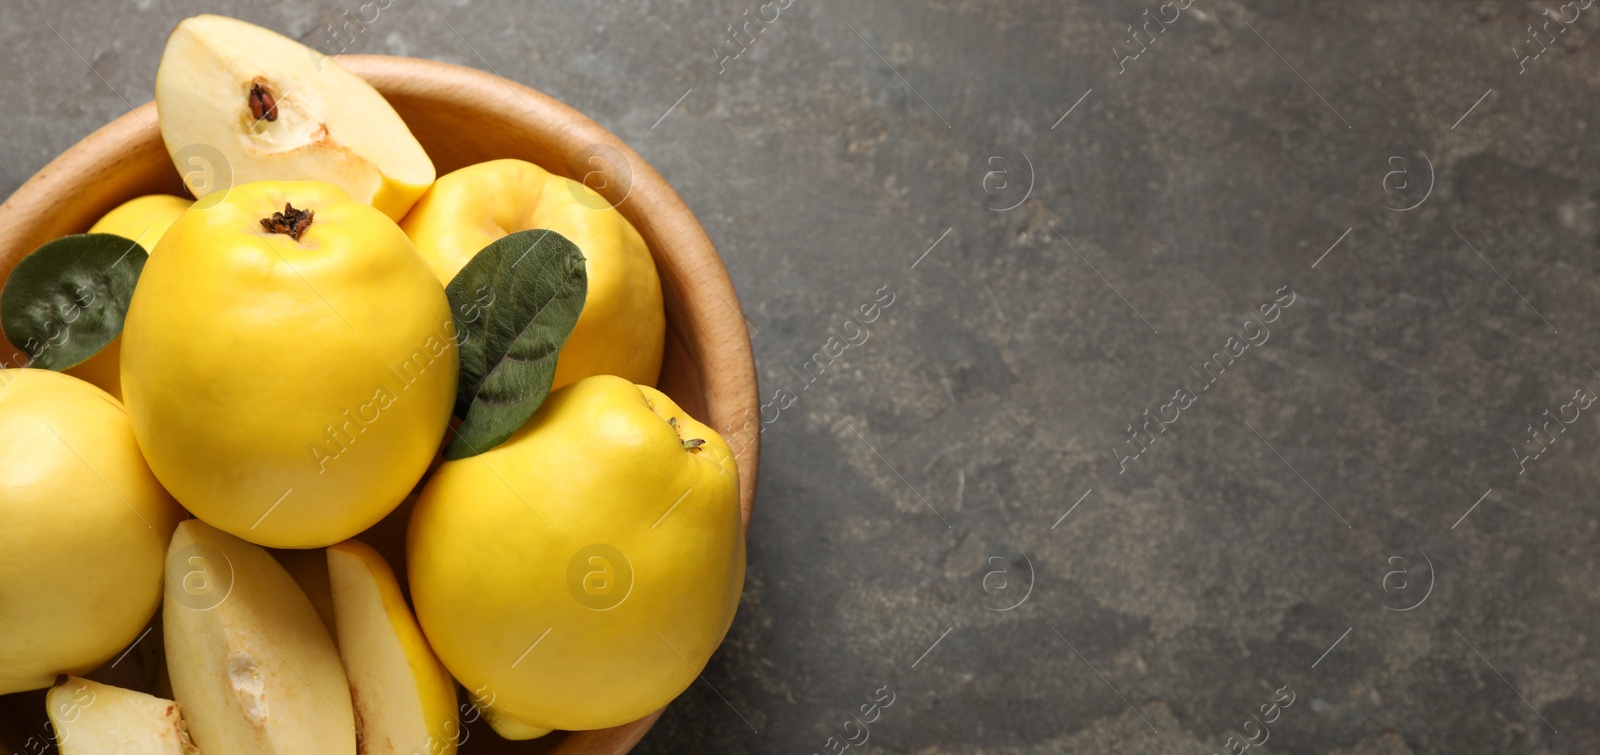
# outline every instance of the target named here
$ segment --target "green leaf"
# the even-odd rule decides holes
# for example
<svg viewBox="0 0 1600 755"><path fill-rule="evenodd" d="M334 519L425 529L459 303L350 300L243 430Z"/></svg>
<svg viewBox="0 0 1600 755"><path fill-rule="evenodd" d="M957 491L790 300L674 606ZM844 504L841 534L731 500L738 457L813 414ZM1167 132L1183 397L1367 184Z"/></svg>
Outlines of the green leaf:
<svg viewBox="0 0 1600 755"><path fill-rule="evenodd" d="M59 371L73 367L92 357L121 333L130 298L148 255L136 241L110 234L94 233L68 236L44 244L17 264L0 292L0 326L8 339L30 357L29 366Z"/></svg>
<svg viewBox="0 0 1600 755"><path fill-rule="evenodd" d="M570 241L555 231L539 229L513 233L486 246L445 287L457 328L460 359L460 372L455 412L463 421L443 453L450 460L469 457L493 448L514 434L546 399L553 381L558 355L582 312L587 292L587 272L583 253Z"/></svg>

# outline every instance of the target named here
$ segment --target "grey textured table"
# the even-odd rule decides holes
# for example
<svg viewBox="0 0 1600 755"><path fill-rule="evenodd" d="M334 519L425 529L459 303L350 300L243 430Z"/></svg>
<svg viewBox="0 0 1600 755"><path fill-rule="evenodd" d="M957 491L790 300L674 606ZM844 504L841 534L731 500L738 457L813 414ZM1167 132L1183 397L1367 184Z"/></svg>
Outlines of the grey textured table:
<svg viewBox="0 0 1600 755"><path fill-rule="evenodd" d="M645 742L643 752L819 752L862 733L851 714L887 694L861 746L888 752L1221 753L1231 735L1278 753L1600 753L1600 427L1574 393L1597 388L1599 10L1513 2L790 2L770 25L752 25L733 43L727 28L780 10L735 2L505 3L396 1L346 43L326 32L359 4L219 0L208 7L287 32L323 50L428 57L491 70L554 95L605 124L657 166L696 211L725 258L745 305L769 419L741 609L726 644ZM63 148L149 96L165 34L180 17L199 11L185 3L8 3L0 8L0 181L7 193ZM862 329L863 305L894 295Z"/></svg>

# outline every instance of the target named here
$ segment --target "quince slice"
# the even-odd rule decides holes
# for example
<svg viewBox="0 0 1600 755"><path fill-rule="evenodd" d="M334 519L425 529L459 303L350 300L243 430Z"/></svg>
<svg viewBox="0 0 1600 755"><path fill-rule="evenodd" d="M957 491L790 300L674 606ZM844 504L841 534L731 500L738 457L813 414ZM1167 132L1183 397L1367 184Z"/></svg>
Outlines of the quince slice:
<svg viewBox="0 0 1600 755"><path fill-rule="evenodd" d="M357 200L373 206L397 221L434 181L436 168L396 111L370 84L309 47L269 30L236 19L201 14L181 21L169 38L156 77L155 89L163 139L189 189L199 198L235 185L262 180L322 180L339 186Z"/></svg>

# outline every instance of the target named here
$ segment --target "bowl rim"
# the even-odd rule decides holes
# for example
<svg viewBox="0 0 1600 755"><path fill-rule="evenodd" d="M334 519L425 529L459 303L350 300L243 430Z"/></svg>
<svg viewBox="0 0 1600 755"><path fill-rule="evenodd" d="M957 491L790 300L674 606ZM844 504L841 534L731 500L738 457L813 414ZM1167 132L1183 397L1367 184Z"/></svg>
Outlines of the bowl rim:
<svg viewBox="0 0 1600 755"><path fill-rule="evenodd" d="M743 533L747 536L753 510L759 464L761 429L757 377L746 319L721 257L692 211L659 173L633 149L590 117L542 92L493 73L444 62L388 55L338 55L328 57L375 86L386 97L418 97L437 101L440 106L468 108L519 126L529 140L563 156L596 144L613 148L628 161L632 181L621 189L613 185L598 189L651 243L665 294L673 286L678 308L670 326L683 332L682 344L698 374L707 414L703 420L730 441L737 435L741 450L734 456L740 475L740 502ZM107 209L72 206L81 185L117 175L119 170L147 170L151 167L130 146L162 145L154 100L133 108L75 143L26 180L0 206L0 284L7 278L17 262L46 240L82 231ZM559 752L591 753L625 752L639 741L666 708L633 722L608 729L579 732L557 748ZM0 333L0 367L15 366L21 353ZM570 176L570 167L545 165L546 170Z"/></svg>

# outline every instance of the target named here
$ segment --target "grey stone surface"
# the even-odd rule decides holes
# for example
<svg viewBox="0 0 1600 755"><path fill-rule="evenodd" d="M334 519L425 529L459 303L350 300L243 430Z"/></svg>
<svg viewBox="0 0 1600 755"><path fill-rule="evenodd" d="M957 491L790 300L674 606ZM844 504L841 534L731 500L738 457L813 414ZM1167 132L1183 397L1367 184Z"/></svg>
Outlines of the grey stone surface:
<svg viewBox="0 0 1600 755"><path fill-rule="evenodd" d="M1261 749L1285 753L1600 753L1599 573L1600 425L1584 411L1538 459L1518 463L1531 426L1600 383L1597 149L1600 9L1587 10L1543 46L1526 40L1556 3L1196 1L1165 31L1128 32L1176 6L1111 0L888 3L793 1L722 74L714 54L753 3L393 2L349 50L412 55L491 69L567 101L626 139L678 188L722 251L749 317L768 414L761 475L743 604L724 647L646 741L642 752L822 752L880 687L894 693L861 749L911 753L1219 753L1285 684L1296 696ZM6 75L0 81L0 182L7 191L95 127L148 98L165 32L200 6L144 0L133 4L7 3L0 10ZM335 2L215 2L205 7L269 25L331 52L324 29L346 8ZM871 330L808 385L805 366L881 288L895 296ZM1138 459L1128 429L1182 388L1193 401ZM1203 391L1202 365L1239 333L1257 339ZM1285 287L1294 301L1261 331L1241 324Z"/></svg>

